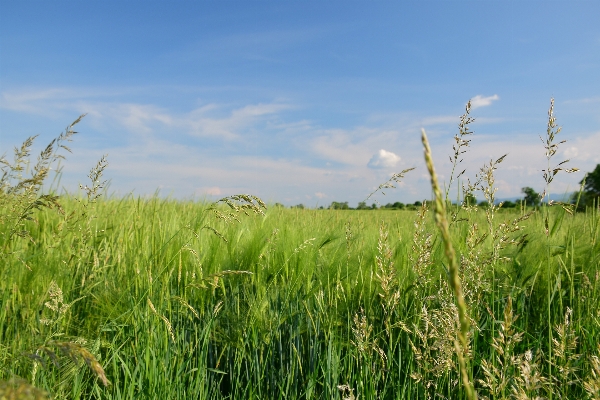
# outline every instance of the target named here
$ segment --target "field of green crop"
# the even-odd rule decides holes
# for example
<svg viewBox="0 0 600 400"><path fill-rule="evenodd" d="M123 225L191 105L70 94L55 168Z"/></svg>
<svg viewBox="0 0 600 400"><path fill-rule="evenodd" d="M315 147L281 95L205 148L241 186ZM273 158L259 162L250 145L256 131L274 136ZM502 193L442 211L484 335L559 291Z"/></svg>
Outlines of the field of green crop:
<svg viewBox="0 0 600 400"><path fill-rule="evenodd" d="M39 163L28 183L11 164L0 189L0 398L117 399L413 399L429 398L554 399L600 399L600 217L597 206L575 214L565 205L505 210L494 204L493 172L497 165L492 163L475 189L483 191L492 206L482 207L429 201L416 211L384 210L308 210L268 207L252 196L230 197L213 204L157 198L113 198L101 196L103 161L91 172L92 184L78 196L40 195L41 182L48 177L43 169L56 161L55 145ZM21 160L29 156L24 145Z"/></svg>

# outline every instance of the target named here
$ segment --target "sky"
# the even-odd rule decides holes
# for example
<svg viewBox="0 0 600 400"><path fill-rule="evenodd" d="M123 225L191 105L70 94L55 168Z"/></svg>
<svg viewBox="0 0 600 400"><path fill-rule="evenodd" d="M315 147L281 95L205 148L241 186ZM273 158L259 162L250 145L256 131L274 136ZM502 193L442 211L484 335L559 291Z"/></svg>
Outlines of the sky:
<svg viewBox="0 0 600 400"><path fill-rule="evenodd" d="M472 141L459 167L472 182L483 166L508 153L494 174L498 198L520 197L523 186L544 190L542 171L548 164L543 146L551 97L555 99L554 114L562 130L557 139L562 142L550 165L569 159L567 166L580 168L581 172L557 175L549 190L560 195L577 190L584 173L600 163L600 8L599 1L213 1L59 1L0 0L0 154L12 159L13 148L36 134L33 157L80 115L85 113L62 166L60 185L64 191L77 192L79 183L89 184L87 174L105 154L109 164L103 175L110 182L108 193L114 196L158 194L180 199L215 200L228 195L247 193L287 205L326 206L335 201L356 205L397 172L414 167L396 187L372 198L383 204L397 201L408 203L432 197L420 136L421 128L428 133L439 178L447 185L450 180L452 147L466 103L472 100ZM453 197L462 182L451 185Z"/></svg>

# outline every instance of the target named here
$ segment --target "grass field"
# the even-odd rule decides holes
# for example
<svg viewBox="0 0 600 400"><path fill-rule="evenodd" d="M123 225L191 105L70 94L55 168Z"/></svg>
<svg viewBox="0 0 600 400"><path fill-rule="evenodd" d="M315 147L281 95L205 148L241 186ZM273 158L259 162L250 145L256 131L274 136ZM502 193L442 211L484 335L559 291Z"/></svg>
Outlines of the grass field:
<svg viewBox="0 0 600 400"><path fill-rule="evenodd" d="M446 211L429 202L416 211L382 210L357 211L266 208L254 197L230 198L216 205L157 198L105 198L100 195L102 162L82 196L40 197L38 189L4 185L2 196L0 307L0 398L215 399L351 399L474 398L470 386L481 399L600 398L600 216L597 208L572 214L560 206L510 210L445 204ZM432 215L442 213L448 222L450 243L445 243ZM493 196L493 164L490 169L477 188ZM445 255L450 244L457 255L454 263ZM466 317L461 319L459 298L464 298ZM457 266L458 282L452 281L453 265Z"/></svg>

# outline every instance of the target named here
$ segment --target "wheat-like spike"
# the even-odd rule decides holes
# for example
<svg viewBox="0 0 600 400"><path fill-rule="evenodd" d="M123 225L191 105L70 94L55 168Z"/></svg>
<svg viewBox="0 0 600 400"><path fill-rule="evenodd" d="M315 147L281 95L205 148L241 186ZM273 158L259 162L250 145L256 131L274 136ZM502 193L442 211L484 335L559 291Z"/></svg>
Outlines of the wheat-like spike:
<svg viewBox="0 0 600 400"><path fill-rule="evenodd" d="M178 301L178 302L186 307L193 313L195 317L199 319L200 318L198 313L186 300L179 296L172 296L171 298Z"/></svg>
<svg viewBox="0 0 600 400"><path fill-rule="evenodd" d="M102 382L106 386L110 385L110 384L101 365L92 353L80 344L73 342L50 341L47 345L51 346L58 347L61 352L72 359L77 363L81 358L90 369Z"/></svg>
<svg viewBox="0 0 600 400"><path fill-rule="evenodd" d="M156 315L162 319L166 326L169 334L174 343L175 341L175 336L170 321L163 315L159 313L158 312L155 307L150 298L147 298L147 302L150 308L154 313Z"/></svg>

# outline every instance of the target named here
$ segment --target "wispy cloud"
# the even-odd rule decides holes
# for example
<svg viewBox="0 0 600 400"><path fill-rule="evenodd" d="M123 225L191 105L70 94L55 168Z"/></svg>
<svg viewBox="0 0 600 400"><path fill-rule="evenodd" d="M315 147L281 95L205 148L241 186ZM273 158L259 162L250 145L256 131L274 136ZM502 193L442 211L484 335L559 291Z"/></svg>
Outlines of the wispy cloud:
<svg viewBox="0 0 600 400"><path fill-rule="evenodd" d="M277 114L282 111L290 108L290 106L285 104L255 104L232 110L227 116L221 118L208 116L209 111L216 109L218 106L203 107L193 111L187 115L178 120L175 126L185 129L194 136L204 137L209 136L216 136L227 139L233 139L238 137L240 130L252 125L259 121L264 117L272 116Z"/></svg>
<svg viewBox="0 0 600 400"><path fill-rule="evenodd" d="M567 100L562 103L566 104L583 104L596 103L600 103L600 96L596 96L598 97L593 97L583 98L577 99Z"/></svg>
<svg viewBox="0 0 600 400"><path fill-rule="evenodd" d="M2 109L30 114L52 117L56 116L57 112L65 108L65 103L72 103L77 97L75 93L71 90L63 88L50 88L46 89L27 89L12 91L5 91L0 94L0 108Z"/></svg>
<svg viewBox="0 0 600 400"><path fill-rule="evenodd" d="M276 115L293 107L288 104L276 102L243 105L236 108L226 105L214 103L205 104L188 112L175 112L157 105L132 102L107 101L108 93L89 92L63 88L36 90L6 91L0 94L0 108L7 110L54 118L62 117L66 112L80 114L85 112L95 125L102 126L121 127L132 133L146 135L155 132L162 132L166 129L173 130L194 137L210 137L228 140L236 139L247 129L257 124L269 121L275 124L280 122ZM113 94L109 97L120 97Z"/></svg>
<svg viewBox="0 0 600 400"><path fill-rule="evenodd" d="M443 116L444 115L440 116L434 116L426 117L422 119L422 125L425 126L438 125L455 124L459 117L455 116L447 116L449 115Z"/></svg>
<svg viewBox="0 0 600 400"><path fill-rule="evenodd" d="M471 103L472 109L488 106L492 104L492 102L499 100L499 96L496 94L492 95L494 96L483 97L482 95L478 95L471 99Z"/></svg>
<svg viewBox="0 0 600 400"><path fill-rule="evenodd" d="M228 109L228 107L216 104L208 104L197 108L187 113L176 113L153 105L135 104L116 104L90 103L88 105L92 115L98 118L111 119L116 121L134 133L162 132L165 128L178 131L183 134L195 137L209 137L230 140L236 139L247 129L270 118L274 117L282 111L291 108L285 104L253 104L234 109Z"/></svg>
<svg viewBox="0 0 600 400"><path fill-rule="evenodd" d="M197 188L194 195L198 196L206 195L215 196L220 196L224 193L223 192L221 188L217 186L214 186L210 187Z"/></svg>
<svg viewBox="0 0 600 400"><path fill-rule="evenodd" d="M254 32L234 33L212 37L205 37L200 41L196 41L161 55L165 59L169 59L170 63L174 58L180 62L187 62L209 58L213 61L235 58L256 61L263 61L269 63L280 63L285 62L281 56L281 52L296 48L318 40L330 31L335 31L335 27L330 23L322 27L315 26L296 29L276 29L262 30Z"/></svg>
<svg viewBox="0 0 600 400"><path fill-rule="evenodd" d="M352 136L345 130L339 129L320 131L321 135L317 137L312 141L311 146L312 151L326 160L344 164L357 166L362 165L368 159L369 155L368 151L360 144L353 141Z"/></svg>

